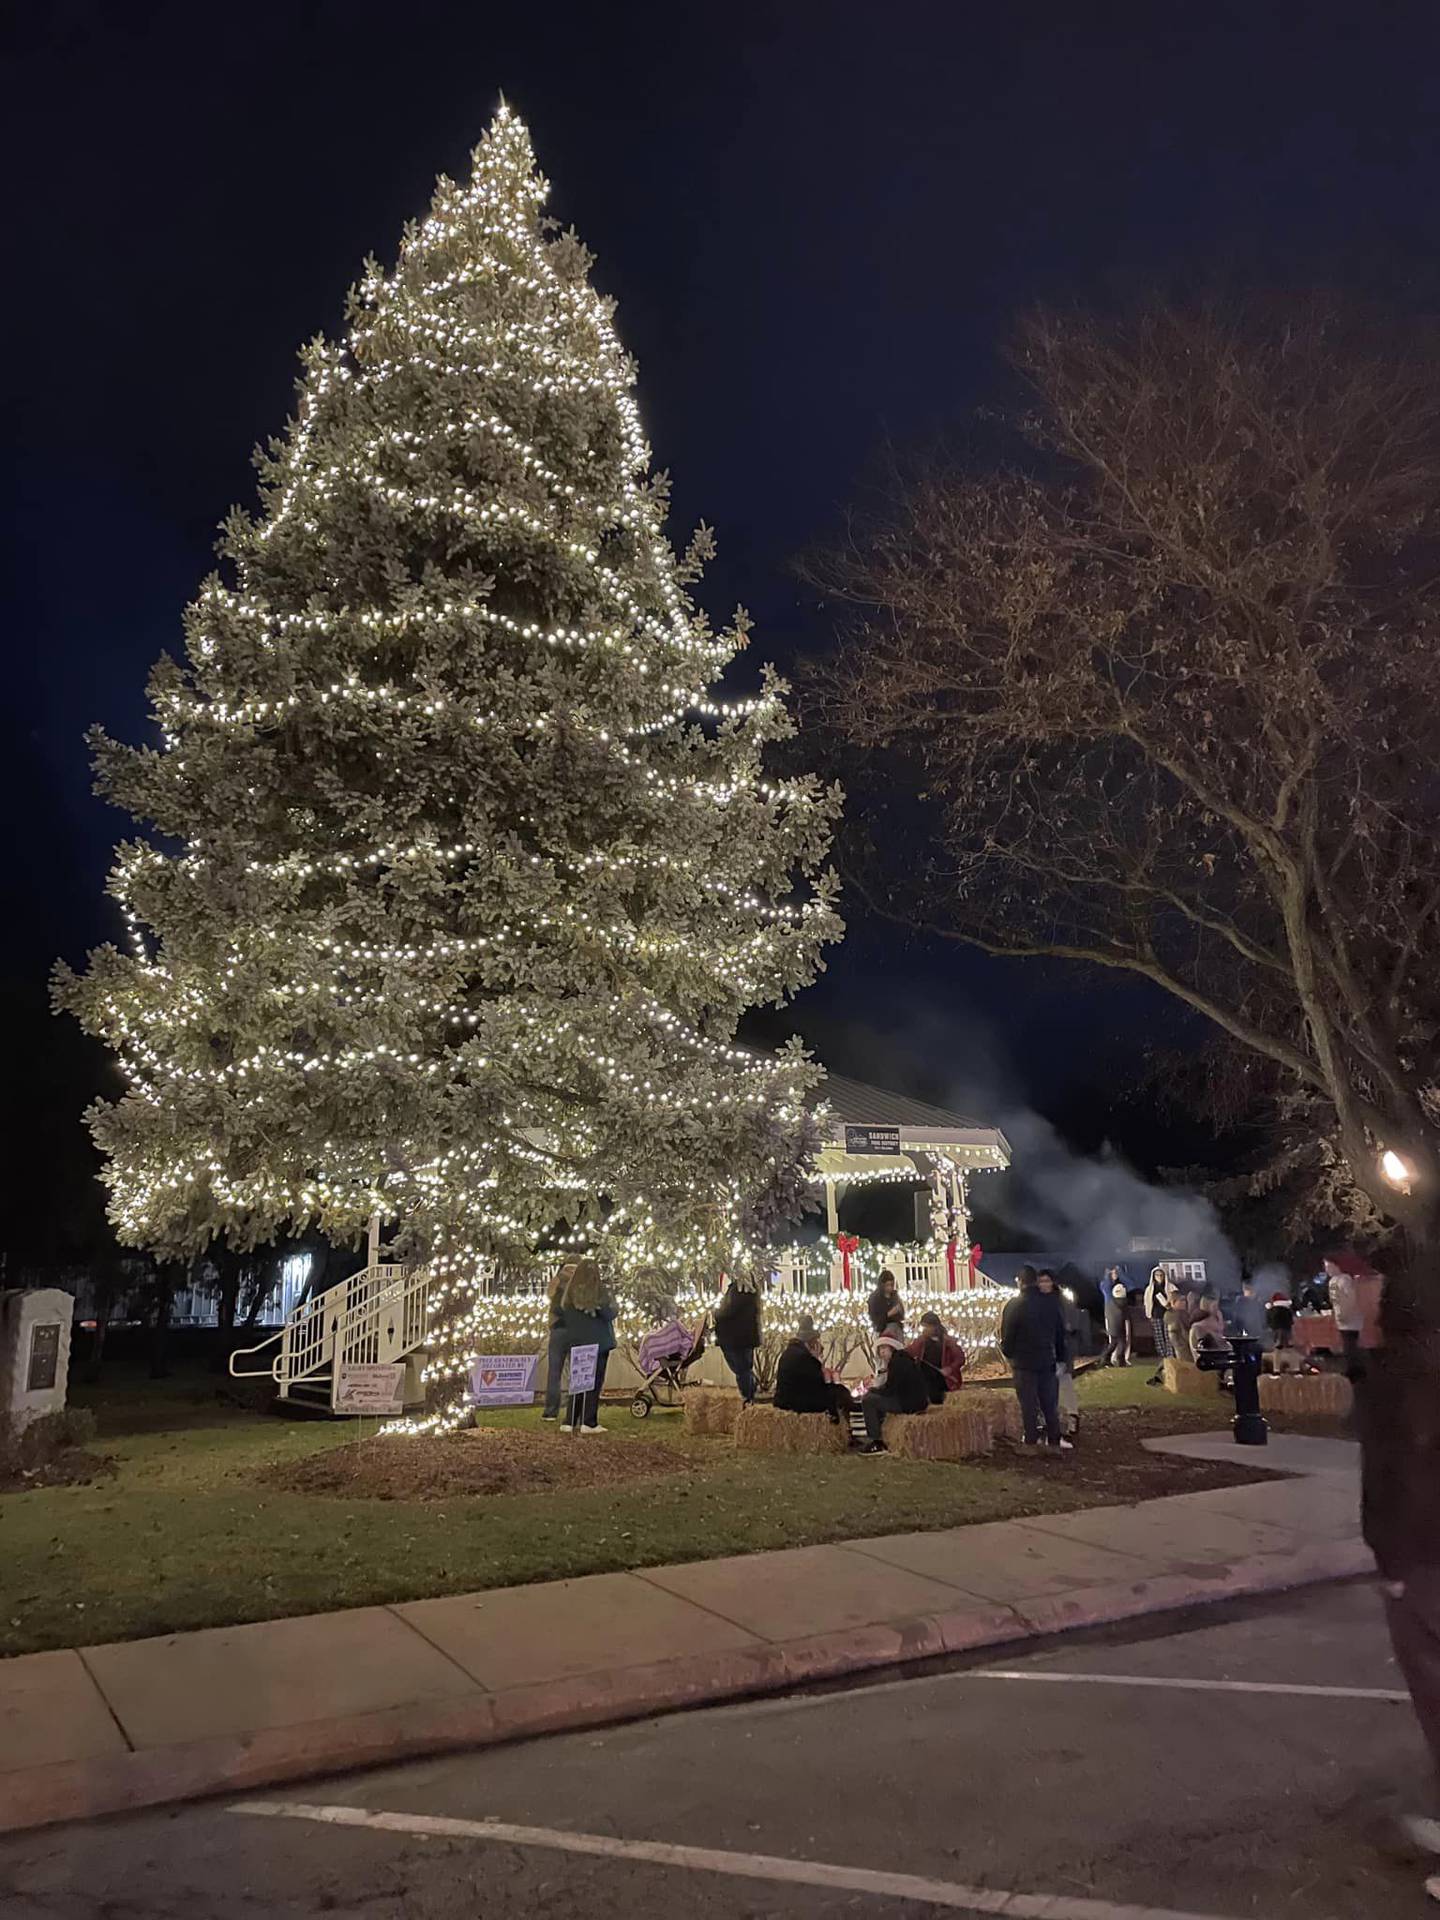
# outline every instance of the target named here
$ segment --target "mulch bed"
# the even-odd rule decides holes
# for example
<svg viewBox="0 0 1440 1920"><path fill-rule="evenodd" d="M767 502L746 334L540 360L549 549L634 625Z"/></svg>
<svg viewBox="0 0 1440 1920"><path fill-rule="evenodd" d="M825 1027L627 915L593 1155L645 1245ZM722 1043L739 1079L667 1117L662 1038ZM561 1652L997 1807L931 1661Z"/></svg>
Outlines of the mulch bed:
<svg viewBox="0 0 1440 1920"><path fill-rule="evenodd" d="M266 1469L255 1476L262 1484L285 1491L324 1496L424 1502L456 1497L515 1494L621 1486L694 1471L694 1461L660 1442L640 1444L608 1436L571 1436L481 1428L442 1436L381 1436L328 1450L300 1461Z"/></svg>
<svg viewBox="0 0 1440 1920"><path fill-rule="evenodd" d="M1151 1452L1141 1444L1147 1438L1214 1430L1225 1423L1226 1415L1172 1407L1153 1409L1103 1409L1083 1412L1075 1452L1061 1456L1002 1443L994 1458L1007 1454L1006 1464L1017 1470L1040 1475L1061 1475L1067 1484L1095 1496L1094 1504L1119 1504L1214 1488L1255 1484L1277 1478L1276 1474L1248 1466L1239 1447L1235 1463L1202 1461Z"/></svg>
<svg viewBox="0 0 1440 1920"><path fill-rule="evenodd" d="M116 1468L113 1458L80 1449L72 1449L60 1453L48 1460L28 1468L11 1465L0 1466L0 1494L74 1485L88 1485L98 1480L115 1476Z"/></svg>

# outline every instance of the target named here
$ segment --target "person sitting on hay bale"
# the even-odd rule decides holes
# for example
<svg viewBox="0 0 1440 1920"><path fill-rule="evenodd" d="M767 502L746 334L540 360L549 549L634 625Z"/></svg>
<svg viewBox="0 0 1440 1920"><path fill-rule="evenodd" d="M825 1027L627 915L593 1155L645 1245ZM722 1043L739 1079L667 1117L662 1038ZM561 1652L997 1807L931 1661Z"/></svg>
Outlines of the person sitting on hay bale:
<svg viewBox="0 0 1440 1920"><path fill-rule="evenodd" d="M777 1367L773 1403L777 1410L801 1414L826 1414L833 1423L847 1422L854 1402L847 1388L826 1378L820 1341L812 1320L802 1319L796 1335L781 1354Z"/></svg>
<svg viewBox="0 0 1440 1920"><path fill-rule="evenodd" d="M882 1435L886 1413L915 1414L926 1412L930 1405L930 1396L919 1365L904 1347L902 1322L897 1328L881 1335L877 1343L877 1375L874 1383L864 1395L862 1407L868 1438L864 1453L875 1455L886 1451Z"/></svg>
<svg viewBox="0 0 1440 1920"><path fill-rule="evenodd" d="M908 1345L907 1352L920 1368L931 1404L941 1404L948 1393L962 1390L967 1357L964 1348L946 1329L938 1314L931 1310L921 1315L921 1335Z"/></svg>

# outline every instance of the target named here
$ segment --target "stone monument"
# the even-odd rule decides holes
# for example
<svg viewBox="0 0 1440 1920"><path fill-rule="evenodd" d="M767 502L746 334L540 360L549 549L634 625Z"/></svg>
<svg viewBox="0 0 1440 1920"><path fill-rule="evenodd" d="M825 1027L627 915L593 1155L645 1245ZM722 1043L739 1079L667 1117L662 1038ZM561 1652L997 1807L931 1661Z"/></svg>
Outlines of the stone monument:
<svg viewBox="0 0 1440 1920"><path fill-rule="evenodd" d="M22 1428L38 1417L65 1409L74 1300L69 1293L58 1289L0 1291L0 1423Z"/></svg>

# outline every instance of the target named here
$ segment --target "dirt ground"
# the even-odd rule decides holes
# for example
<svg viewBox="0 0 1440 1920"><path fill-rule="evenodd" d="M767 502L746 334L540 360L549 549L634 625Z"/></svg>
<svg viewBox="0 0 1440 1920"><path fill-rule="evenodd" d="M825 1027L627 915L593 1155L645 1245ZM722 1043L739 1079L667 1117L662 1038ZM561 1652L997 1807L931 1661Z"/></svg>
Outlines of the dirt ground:
<svg viewBox="0 0 1440 1920"><path fill-rule="evenodd" d="M116 1467L112 1458L83 1449L70 1449L34 1466L23 1467L11 1461L0 1461L0 1494L68 1486L88 1485L115 1475Z"/></svg>
<svg viewBox="0 0 1440 1920"><path fill-rule="evenodd" d="M720 1470L732 1454L723 1440L695 1452L657 1442L645 1445L517 1430L480 1429L433 1437L380 1436L264 1469L254 1477L260 1484L294 1493L380 1500L419 1501L625 1486L654 1479ZM1214 1426L1214 1416L1168 1407L1101 1410L1084 1416L1077 1451L1061 1458L1001 1442L988 1464L1004 1470L1059 1478L1096 1504L1129 1502L1213 1487L1247 1484L1266 1477L1239 1463L1209 1463L1150 1453L1140 1443L1149 1436ZM968 1465L983 1472L986 1462Z"/></svg>
<svg viewBox="0 0 1440 1920"><path fill-rule="evenodd" d="M263 1484L298 1493L387 1500L426 1501L468 1495L498 1495L626 1485L693 1471L695 1461L661 1442L642 1446L599 1436L574 1437L514 1430L476 1429L443 1436L379 1436L266 1470L256 1477Z"/></svg>
<svg viewBox="0 0 1440 1920"><path fill-rule="evenodd" d="M1062 1475L1067 1483L1093 1496L1095 1504L1117 1504L1221 1487L1252 1484L1275 1479L1273 1472L1257 1470L1241 1463L1209 1462L1150 1452L1141 1444L1145 1439L1194 1431L1213 1431L1218 1423L1214 1413L1166 1406L1153 1409L1114 1408L1083 1413L1074 1453L1057 1457L1046 1451L1002 1443L994 1456L1016 1470L1039 1475Z"/></svg>

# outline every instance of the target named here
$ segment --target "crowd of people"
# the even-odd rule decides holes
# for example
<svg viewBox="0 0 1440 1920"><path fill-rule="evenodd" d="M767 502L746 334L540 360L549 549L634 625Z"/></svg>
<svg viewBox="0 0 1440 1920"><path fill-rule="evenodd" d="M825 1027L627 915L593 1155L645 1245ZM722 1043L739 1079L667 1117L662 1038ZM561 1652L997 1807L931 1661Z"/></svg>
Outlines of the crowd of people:
<svg viewBox="0 0 1440 1920"><path fill-rule="evenodd" d="M1433 1389L1438 1335L1408 1294L1390 1286L1363 1255L1338 1251L1324 1261L1323 1279L1299 1302L1287 1291L1265 1292L1250 1278L1223 1304L1213 1291L1188 1289L1159 1265L1140 1286L1112 1266L1101 1288L1106 1340L1100 1364L1118 1367L1134 1363L1138 1319L1149 1319L1158 1360L1223 1348L1242 1335L1282 1357L1294 1336L1297 1311L1330 1312L1354 1386L1364 1469L1363 1530L1379 1567L1393 1644L1432 1752L1440 1762L1440 1402ZM779 1358L774 1386L775 1407L863 1428L865 1453L883 1453L886 1416L922 1413L964 1384L966 1353L933 1310L922 1315L916 1336L907 1339L905 1307L894 1273L886 1271L866 1303L874 1339L875 1373L855 1392L834 1375L813 1319L803 1314ZM1001 1320L1000 1343L1020 1403L1025 1444L1061 1452L1071 1448L1074 1413L1073 1361L1083 1349L1087 1318L1048 1270L1025 1266ZM567 1261L552 1286L544 1419L559 1420L565 1359L579 1345L598 1349L593 1388L569 1403L577 1432L599 1432L598 1407L609 1354L615 1348L615 1305L595 1260ZM737 1281L729 1285L712 1318L716 1342L745 1402L756 1398L763 1309L759 1291ZM674 1357L688 1352L696 1335L676 1322L651 1337ZM1419 1820L1431 1843L1440 1853L1440 1824ZM1429 1887L1440 1899L1440 1876Z"/></svg>
<svg viewBox="0 0 1440 1920"><path fill-rule="evenodd" d="M1293 1345L1297 1313L1332 1313L1346 1366L1353 1377L1369 1329L1378 1321L1381 1279L1362 1256L1341 1251L1326 1258L1320 1272L1300 1290L1299 1300L1290 1288L1262 1290L1254 1277L1244 1277L1238 1291L1223 1300L1210 1288L1193 1289L1157 1264L1142 1287L1132 1282L1118 1265L1108 1268L1101 1286L1106 1341L1099 1365L1124 1367L1136 1363L1136 1319L1150 1322L1155 1362L1149 1385L1163 1385L1163 1362L1173 1357L1197 1362L1204 1352L1224 1350L1236 1335L1255 1340L1262 1353L1277 1355L1274 1365L1281 1370Z"/></svg>
<svg viewBox="0 0 1440 1920"><path fill-rule="evenodd" d="M886 1269L866 1301L874 1339L874 1372L861 1391L853 1391L826 1369L823 1346L812 1319L803 1315L778 1361L774 1389L776 1407L848 1423L858 1407L869 1452L882 1452L885 1415L920 1412L963 1384L966 1353L934 1311L922 1315L916 1335L907 1338L905 1305L894 1273ZM1149 1321L1155 1357L1150 1385L1162 1385L1164 1360L1175 1357L1196 1361L1207 1351L1224 1352L1235 1335L1245 1335L1282 1360L1292 1341L1296 1306L1288 1292L1264 1296L1249 1277L1224 1304L1214 1291L1190 1289L1159 1264L1140 1286L1118 1266L1108 1268L1101 1286L1105 1340L1098 1364L1111 1367L1135 1364L1137 1319ZM1069 1452L1079 1426L1074 1361L1090 1347L1089 1316L1050 1270L1025 1265L1001 1319L1000 1344L1020 1404L1024 1444ZM597 1347L596 1384L568 1405L564 1431L599 1433L598 1408L609 1356L615 1347L615 1304L594 1259L576 1259L562 1266L551 1288L544 1419L559 1422L564 1365L573 1347ZM1362 1257L1338 1253L1324 1262L1322 1304L1333 1312L1348 1369L1354 1375L1378 1324L1380 1278ZM762 1298L757 1287L732 1279L711 1317L715 1342L746 1404L757 1396L756 1356L762 1341ZM694 1334L676 1321L648 1336L641 1349L646 1366L693 1341Z"/></svg>
<svg viewBox="0 0 1440 1920"><path fill-rule="evenodd" d="M822 1415L852 1430L857 1409L864 1429L863 1453L884 1453L884 1421L887 1414L917 1414L938 1403L963 1384L966 1352L933 1310L921 1316L917 1335L906 1338L905 1307L894 1273L886 1269L866 1303L874 1337L874 1373L854 1392L826 1366L823 1342L812 1317L801 1313L793 1336L778 1356L772 1401L777 1409L803 1415ZM750 1404L757 1396L756 1356L762 1337L762 1302L758 1290L735 1279L727 1287L711 1318L715 1341L743 1401Z"/></svg>

